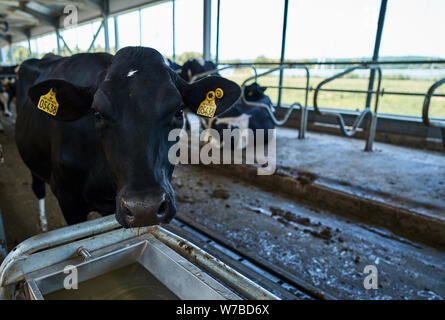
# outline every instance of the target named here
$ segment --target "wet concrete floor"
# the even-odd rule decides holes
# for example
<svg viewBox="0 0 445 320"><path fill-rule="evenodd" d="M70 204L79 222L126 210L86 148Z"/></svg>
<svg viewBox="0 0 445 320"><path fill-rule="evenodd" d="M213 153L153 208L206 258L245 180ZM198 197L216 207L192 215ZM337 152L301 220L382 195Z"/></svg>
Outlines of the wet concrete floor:
<svg viewBox="0 0 445 320"><path fill-rule="evenodd" d="M242 251L276 265L338 298L353 299L445 299L445 253L437 250L399 237L386 230L351 221L279 194L265 191L238 179L217 174L197 166L178 166L175 171L173 184L177 195L178 216L198 226ZM31 176L19 156L13 138L13 129L7 126L5 134L0 134L0 139L5 155L5 163L0 165L0 204L6 231L9 249L32 235L39 233L38 204L31 190ZM55 198L48 189L47 212L50 229L62 227L65 223ZM368 264L377 266L379 289L364 290L363 282L366 276L363 271ZM289 167L295 164L289 155ZM313 163L315 168L316 161L307 159L307 163ZM364 152L362 163L366 163L367 159Z"/></svg>
<svg viewBox="0 0 445 320"><path fill-rule="evenodd" d="M301 204L283 196L267 192L237 179L221 175L210 174L205 169L195 166L184 166L175 171L174 187L176 191L179 216L210 234L225 240L230 245L245 253L260 257L270 263L274 264L338 298L352 299L445 299L445 253L401 238L385 230L353 222L313 207ZM366 275L363 268L369 264L377 267L379 288L375 290L366 290L363 285Z"/></svg>
<svg viewBox="0 0 445 320"><path fill-rule="evenodd" d="M322 178L334 181L341 185L350 189L356 189L371 196L381 197L397 206L409 208L438 219L445 221L445 152L421 150L387 144L378 142L374 143L374 152L363 152L365 144L363 140L309 132L306 139L299 141L297 129L279 128L277 132L277 165L278 169L292 176L296 171L310 173L314 179Z"/></svg>

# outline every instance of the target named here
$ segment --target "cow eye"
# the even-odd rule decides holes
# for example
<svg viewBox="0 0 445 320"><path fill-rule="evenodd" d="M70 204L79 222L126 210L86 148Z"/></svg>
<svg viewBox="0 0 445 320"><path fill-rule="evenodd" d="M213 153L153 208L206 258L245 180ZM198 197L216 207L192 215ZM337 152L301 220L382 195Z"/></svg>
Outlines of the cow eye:
<svg viewBox="0 0 445 320"><path fill-rule="evenodd" d="M101 121L103 117L102 118L102 114L98 111L93 109L92 112L93 115L96 121Z"/></svg>
<svg viewBox="0 0 445 320"><path fill-rule="evenodd" d="M182 118L184 113L182 106L181 109L180 109L175 113L175 117L178 118Z"/></svg>

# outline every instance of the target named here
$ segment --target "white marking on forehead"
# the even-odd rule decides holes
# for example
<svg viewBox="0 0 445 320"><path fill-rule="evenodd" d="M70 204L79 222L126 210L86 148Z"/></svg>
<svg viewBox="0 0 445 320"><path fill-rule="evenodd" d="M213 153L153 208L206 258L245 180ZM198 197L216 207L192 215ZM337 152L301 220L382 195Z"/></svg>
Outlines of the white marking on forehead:
<svg viewBox="0 0 445 320"><path fill-rule="evenodd" d="M137 70L130 70L127 75L127 77L131 77L132 76L137 72L139 71Z"/></svg>

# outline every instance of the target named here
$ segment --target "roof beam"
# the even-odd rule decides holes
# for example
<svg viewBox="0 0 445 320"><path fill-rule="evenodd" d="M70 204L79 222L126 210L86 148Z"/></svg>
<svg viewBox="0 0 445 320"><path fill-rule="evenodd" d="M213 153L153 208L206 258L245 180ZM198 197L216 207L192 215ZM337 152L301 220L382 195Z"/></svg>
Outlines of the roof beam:
<svg viewBox="0 0 445 320"><path fill-rule="evenodd" d="M54 17L48 16L37 11L29 8L26 5L26 3L20 3L20 7L18 9L33 16L41 22L44 23L48 24L54 27L58 27L59 25L59 17Z"/></svg>
<svg viewBox="0 0 445 320"><path fill-rule="evenodd" d="M2 11L3 17L0 17L0 21L8 21L9 24L12 25L19 22L23 22L31 24L36 24L40 21L39 20L35 18L35 17L20 10L19 8L15 7L16 8L8 9L4 9L0 8L1 13Z"/></svg>
<svg viewBox="0 0 445 320"><path fill-rule="evenodd" d="M83 1L86 5L99 10L102 12L104 12L104 7L105 9L104 2L105 1L99 0L83 0Z"/></svg>
<svg viewBox="0 0 445 320"><path fill-rule="evenodd" d="M34 0L40 5L59 5L63 6L70 5L74 5L79 7L79 9L84 9L87 5L87 3L85 3L90 1L82 0Z"/></svg>
<svg viewBox="0 0 445 320"><path fill-rule="evenodd" d="M13 30L18 32L26 36L26 38L30 38L31 36L31 29L26 27L16 26L14 27L13 27L9 30L13 31Z"/></svg>

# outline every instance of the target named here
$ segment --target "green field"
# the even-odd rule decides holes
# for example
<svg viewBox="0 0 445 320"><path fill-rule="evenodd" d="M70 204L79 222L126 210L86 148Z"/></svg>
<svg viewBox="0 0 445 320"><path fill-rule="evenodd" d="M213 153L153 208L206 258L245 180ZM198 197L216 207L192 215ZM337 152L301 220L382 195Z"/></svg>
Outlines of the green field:
<svg viewBox="0 0 445 320"><path fill-rule="evenodd" d="M379 97L379 102L378 113L415 116L421 117L424 96L417 96L385 95ZM340 108L351 110L361 110L364 108L367 94L330 92L319 92L319 106L324 107ZM434 82L433 80L414 80L410 79L406 80L386 79L383 76L382 83L382 88L386 91L417 92L426 93L428 89ZM368 84L368 79L364 78L338 78L324 87L326 88L367 90ZM436 97L432 99L430 111L430 117L439 118L445 118L445 97ZM287 103L299 102L303 104L304 100L304 91L298 90L283 90L282 102ZM306 80L304 77L292 76L284 78L283 86L304 87ZM238 70L231 76L227 77L240 84L251 75L243 70ZM271 75L260 78L258 82L262 85L278 86L278 76ZM271 98L276 103L278 95L278 90L269 88L266 92ZM312 77L310 81L310 87L314 88L325 78L319 77ZM309 94L308 106L313 106L313 90ZM445 84L435 92L445 94Z"/></svg>

